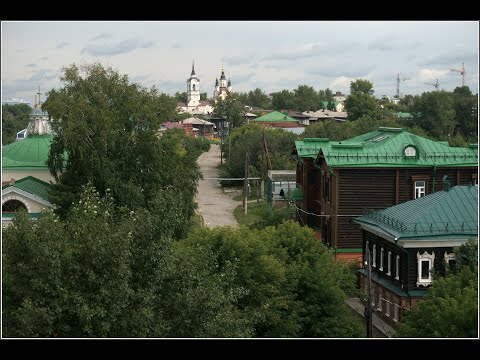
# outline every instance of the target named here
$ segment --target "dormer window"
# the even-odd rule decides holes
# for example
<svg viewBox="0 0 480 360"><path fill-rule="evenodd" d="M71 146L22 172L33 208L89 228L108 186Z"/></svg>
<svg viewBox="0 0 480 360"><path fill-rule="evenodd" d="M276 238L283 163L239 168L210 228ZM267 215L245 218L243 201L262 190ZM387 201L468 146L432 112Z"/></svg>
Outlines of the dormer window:
<svg viewBox="0 0 480 360"><path fill-rule="evenodd" d="M417 151L414 146L409 146L405 148L404 153L405 157L409 157L409 158L413 157L413 158L417 156Z"/></svg>

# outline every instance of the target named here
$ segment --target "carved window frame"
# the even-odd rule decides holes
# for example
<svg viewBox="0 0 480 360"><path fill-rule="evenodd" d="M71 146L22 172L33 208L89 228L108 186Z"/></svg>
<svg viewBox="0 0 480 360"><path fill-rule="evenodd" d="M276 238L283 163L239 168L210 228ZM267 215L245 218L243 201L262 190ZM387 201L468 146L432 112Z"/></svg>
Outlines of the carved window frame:
<svg viewBox="0 0 480 360"><path fill-rule="evenodd" d="M426 287L427 286L431 285L433 280L431 270L432 270L434 266L435 252L432 252L432 254L430 254L426 251L424 251L423 255L418 252L417 253L417 263L418 267L417 272L417 281L416 283L417 287L422 286ZM428 262L429 264L428 278L426 279L422 279L422 263L424 262Z"/></svg>

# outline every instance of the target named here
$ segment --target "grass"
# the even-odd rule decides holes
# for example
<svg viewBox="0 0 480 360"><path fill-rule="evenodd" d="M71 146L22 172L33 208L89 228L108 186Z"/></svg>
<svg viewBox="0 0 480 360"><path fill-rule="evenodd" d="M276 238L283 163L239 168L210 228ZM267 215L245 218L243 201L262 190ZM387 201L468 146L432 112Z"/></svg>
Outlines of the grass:
<svg viewBox="0 0 480 360"><path fill-rule="evenodd" d="M243 201L243 194L237 194L239 195L235 195L232 199L235 201ZM248 200L256 200L257 198L255 194L251 194L248 198Z"/></svg>
<svg viewBox="0 0 480 360"><path fill-rule="evenodd" d="M261 203L260 204L254 203L249 203L247 207L247 215L244 214L244 210L241 205L237 206L234 210L233 214L237 221L241 225L249 225L253 223L257 220L260 219L263 213L265 205Z"/></svg>

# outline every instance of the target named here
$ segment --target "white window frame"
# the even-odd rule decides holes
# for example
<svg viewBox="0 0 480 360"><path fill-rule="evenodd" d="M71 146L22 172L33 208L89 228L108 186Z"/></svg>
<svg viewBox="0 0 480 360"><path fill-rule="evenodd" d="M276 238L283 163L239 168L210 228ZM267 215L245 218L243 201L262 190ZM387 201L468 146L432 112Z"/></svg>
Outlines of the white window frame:
<svg viewBox="0 0 480 360"><path fill-rule="evenodd" d="M364 264L367 263L367 265L371 265L369 264L368 263L369 259L366 258L367 254L367 250L369 247L369 241L366 241L365 249L364 260Z"/></svg>
<svg viewBox="0 0 480 360"><path fill-rule="evenodd" d="M414 184L414 199L416 199L422 197L426 195L426 180L416 180ZM423 183L423 186L418 185L418 183Z"/></svg>
<svg viewBox="0 0 480 360"><path fill-rule="evenodd" d="M417 253L418 273L417 280L417 284L416 282L417 287L422 286L427 286L432 284L432 278L431 269L432 271L434 264L435 254L434 250L431 255L426 251L422 254L421 255L418 251ZM428 279L422 279L422 263L426 261L429 263Z"/></svg>
<svg viewBox="0 0 480 360"><path fill-rule="evenodd" d="M391 255L392 255L391 251L388 251L387 260L387 276L391 276Z"/></svg>
<svg viewBox="0 0 480 360"><path fill-rule="evenodd" d="M372 289L371 298L371 303L372 309L375 305L376 297L376 288L373 284L371 291Z"/></svg>
<svg viewBox="0 0 480 360"><path fill-rule="evenodd" d="M394 308L394 314L393 321L398 322L399 318L399 306L398 297L395 297L394 300L393 304Z"/></svg>
<svg viewBox="0 0 480 360"><path fill-rule="evenodd" d="M381 246L380 262L380 264L379 271L383 271L383 262L384 252L384 248L382 247Z"/></svg>
<svg viewBox="0 0 480 360"><path fill-rule="evenodd" d="M376 244L373 244L372 249L372 254L373 252L372 259L372 266L375 267L376 267Z"/></svg>
<svg viewBox="0 0 480 360"><path fill-rule="evenodd" d="M450 269L450 261L455 261L456 259L455 253L448 253L445 250L444 257L445 262L449 269Z"/></svg>
<svg viewBox="0 0 480 360"><path fill-rule="evenodd" d="M386 301L386 306L385 315L388 317L390 317L390 294L388 291L386 294L386 298L385 303Z"/></svg>
<svg viewBox="0 0 480 360"><path fill-rule="evenodd" d="M416 148L412 146L407 146L404 151L404 155L407 157L416 157L417 152Z"/></svg>
<svg viewBox="0 0 480 360"><path fill-rule="evenodd" d="M400 256L398 255L396 255L396 269L395 276L396 274L395 279L398 280L399 280L400 266Z"/></svg>

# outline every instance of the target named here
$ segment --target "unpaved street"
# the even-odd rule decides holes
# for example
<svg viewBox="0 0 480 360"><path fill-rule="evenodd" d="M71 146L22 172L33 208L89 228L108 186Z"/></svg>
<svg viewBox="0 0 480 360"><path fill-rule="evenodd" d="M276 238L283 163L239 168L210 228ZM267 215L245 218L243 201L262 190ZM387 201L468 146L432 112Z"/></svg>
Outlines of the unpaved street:
<svg viewBox="0 0 480 360"><path fill-rule="evenodd" d="M214 180L199 180L198 193L196 199L198 206L198 212L203 217L205 226L210 227L230 225L231 226L239 226L233 215L233 209L242 202L236 202L232 200L232 195L224 194L219 182ZM220 162L220 150L219 145L212 144L209 151L199 156L198 163L204 178L219 177L217 167Z"/></svg>

